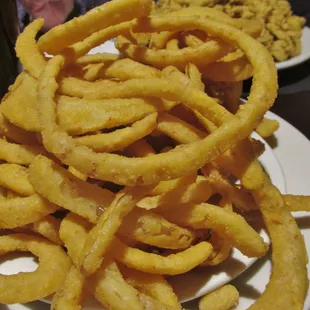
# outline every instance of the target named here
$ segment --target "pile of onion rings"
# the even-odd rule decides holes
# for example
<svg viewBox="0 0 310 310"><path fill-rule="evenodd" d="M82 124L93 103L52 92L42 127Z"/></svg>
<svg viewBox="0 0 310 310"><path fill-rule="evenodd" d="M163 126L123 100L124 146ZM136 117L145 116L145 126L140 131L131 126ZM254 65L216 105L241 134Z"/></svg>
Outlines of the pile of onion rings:
<svg viewBox="0 0 310 310"><path fill-rule="evenodd" d="M244 214L260 211L271 239L273 270L267 289L249 309L301 309L308 287L306 268L307 258L303 238L290 212L308 209L309 197L283 196L266 175L257 159L264 150L262 144L249 136L260 125L264 115L274 102L277 92L277 77L273 59L261 44L242 30L248 26L231 24L228 17L219 20L217 13L193 15L189 12L166 16L151 16L151 0L114 0L44 34L37 42L36 37L44 22L40 19L33 21L18 38L15 51L25 68L3 99L0 108L0 160L1 253L28 251L39 257L39 268L32 273L2 276L0 303L22 303L44 298L53 293L52 309L80 309L89 293L108 309L125 309L182 309L178 299L165 277L185 273L195 268L210 268L225 261L234 247L249 257L261 257L267 254L268 246L259 234L246 220ZM247 103L239 104L240 80L225 85L218 95L215 84L204 78L203 68L232 55L240 52L253 71L253 84ZM199 304L200 309L228 309L238 303L238 293L234 287L227 285L205 296ZM148 40L152 33L164 37L184 36L184 42L192 42L193 46L173 50L168 43L155 50L141 46L141 39ZM105 54L86 55L92 48L116 37L120 55ZM199 36L208 38L204 44L195 39ZM32 285L35 278L42 282L43 286ZM27 291L20 288L21 282L27 286Z"/></svg>

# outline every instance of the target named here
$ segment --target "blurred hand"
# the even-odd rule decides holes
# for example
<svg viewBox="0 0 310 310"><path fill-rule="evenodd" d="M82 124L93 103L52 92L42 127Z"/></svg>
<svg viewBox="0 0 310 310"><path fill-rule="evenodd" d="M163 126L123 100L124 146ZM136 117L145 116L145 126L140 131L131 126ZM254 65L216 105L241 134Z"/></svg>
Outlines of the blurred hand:
<svg viewBox="0 0 310 310"><path fill-rule="evenodd" d="M74 6L74 0L20 0L21 4L22 3L32 19L40 18L44 18L45 22L44 24L43 31L47 31L53 27L63 23L72 10Z"/></svg>

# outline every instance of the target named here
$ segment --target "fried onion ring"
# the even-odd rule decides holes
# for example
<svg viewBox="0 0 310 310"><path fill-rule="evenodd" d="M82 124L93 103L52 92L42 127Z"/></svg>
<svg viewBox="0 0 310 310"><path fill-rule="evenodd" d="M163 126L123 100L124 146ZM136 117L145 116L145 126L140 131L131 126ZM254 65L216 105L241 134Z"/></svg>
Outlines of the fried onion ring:
<svg viewBox="0 0 310 310"><path fill-rule="evenodd" d="M66 47L84 39L93 33L103 28L106 28L112 25L116 25L122 22L146 15L150 12L151 6L151 2L147 0L117 0L95 8L88 12L88 14L79 17L78 21L74 19L62 25L58 25L46 33L39 39L38 44L41 50L55 55ZM126 14L120 14L118 13L126 10ZM57 44L53 43L57 41Z"/></svg>
<svg viewBox="0 0 310 310"><path fill-rule="evenodd" d="M13 234L0 237L0 251L1 255L14 251L31 252L39 258L39 266L35 271L27 273L20 273L12 275L0 275L0 302L5 304L20 303L24 303L36 300L41 299L53 293L58 289L71 265L71 261L62 248L42 238L28 235L18 234ZM43 277L45 281L44 285L38 285L38 278Z"/></svg>
<svg viewBox="0 0 310 310"><path fill-rule="evenodd" d="M200 141L173 151L156 155L157 159L148 157L131 159L111 154L95 154L89 149L76 146L65 133L61 132L55 121L55 113L47 114L47 110L52 112L55 105L53 97L57 87L55 79L64 62L62 56L57 56L50 60L40 81L39 92L39 105L42 121L45 127L42 132L45 137L45 146L64 161L86 174L90 174L95 177L113 181L120 184L146 184L155 183L161 179L175 178L197 169L219 154L220 149L224 151L231 146L235 130L239 132L239 139L248 136L275 98L275 91L265 92L257 82L260 76L266 80L266 85L274 85L276 81L276 71L269 68L273 61L260 44L250 37L240 39L238 30L211 20L199 20L192 18L183 18L182 28L200 28L215 32L220 30L226 40L231 41L235 40L249 57L254 66L257 67L251 93L247 104L233 117L215 133ZM131 85L130 90L131 95L142 90L150 94L186 103L197 107L198 98L203 101L204 112L212 106L213 101L204 94L189 88L184 93L184 86L176 83L161 81L139 81L132 80L122 83ZM149 20L151 23L142 22L141 27L147 26L147 30L154 31L159 29L154 24L154 30L151 24L158 22L164 29L165 20ZM122 86L122 96L119 90L113 87L105 91L113 96L121 97L128 96ZM219 112L219 106L214 102L214 107L218 113L212 116L217 118L224 112L226 116L228 111ZM122 174L117 174L115 170L110 173L108 168L115 165L119 168ZM49 89L41 92L43 85L49 85ZM219 144L219 137L221 142L221 148L212 146ZM257 56L256 49L263 52ZM53 135L48 134L50 130L54 131ZM66 148L59 148L60 145L66 145ZM147 171L143 171L143 167L147 167ZM170 27L173 20L169 20L169 23ZM262 59L264 65L259 65ZM173 19L175 23L180 19ZM171 154L175 160L171 161ZM78 154L78 163L75 159ZM268 77L264 75L268 71ZM100 163L105 162L104 167ZM177 22L175 27L179 27ZM206 105L206 100L210 105Z"/></svg>

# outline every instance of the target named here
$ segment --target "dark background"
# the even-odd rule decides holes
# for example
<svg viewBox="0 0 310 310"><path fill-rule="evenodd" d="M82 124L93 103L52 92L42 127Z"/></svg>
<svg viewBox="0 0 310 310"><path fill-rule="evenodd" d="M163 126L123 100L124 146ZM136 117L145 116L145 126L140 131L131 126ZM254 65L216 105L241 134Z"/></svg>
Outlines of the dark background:
<svg viewBox="0 0 310 310"><path fill-rule="evenodd" d="M271 111L277 114L285 119L302 132L310 139L310 59L309 61L289 69L279 71L279 95ZM294 12L298 15L305 16L307 19L307 25L310 26L310 0L290 0Z"/></svg>
<svg viewBox="0 0 310 310"><path fill-rule="evenodd" d="M278 71L278 78L279 86L278 97L271 109L271 111L277 114L286 120L299 130L310 139L310 60L306 62L294 67ZM292 6L293 11L297 15L303 16L307 18L307 26L310 27L310 0L289 0ZM252 81L246 81L244 85L244 99L246 97Z"/></svg>
<svg viewBox="0 0 310 310"><path fill-rule="evenodd" d="M277 114L285 119L302 132L310 139L310 61L307 62L296 67L279 72L279 95L271 111Z"/></svg>
<svg viewBox="0 0 310 310"><path fill-rule="evenodd" d="M278 71L278 81L279 85L278 96L271 110L273 112L285 119L304 134L310 141L310 59L309 61L288 69ZM252 81L245 81L243 97L246 98Z"/></svg>

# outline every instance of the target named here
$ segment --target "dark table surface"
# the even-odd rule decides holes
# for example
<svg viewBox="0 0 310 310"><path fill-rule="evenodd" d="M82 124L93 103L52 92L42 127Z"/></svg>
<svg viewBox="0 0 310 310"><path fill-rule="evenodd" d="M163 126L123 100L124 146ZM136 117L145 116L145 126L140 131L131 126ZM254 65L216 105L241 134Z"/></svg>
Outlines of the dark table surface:
<svg viewBox="0 0 310 310"><path fill-rule="evenodd" d="M310 61L309 61L294 67L279 71L278 75L279 86L278 97L270 110L289 122L306 136L310 141ZM249 89L250 83L245 83L245 90ZM245 92L244 96L246 96Z"/></svg>
<svg viewBox="0 0 310 310"><path fill-rule="evenodd" d="M289 122L310 139L310 61L290 69L279 71L279 95L271 111L277 114Z"/></svg>

